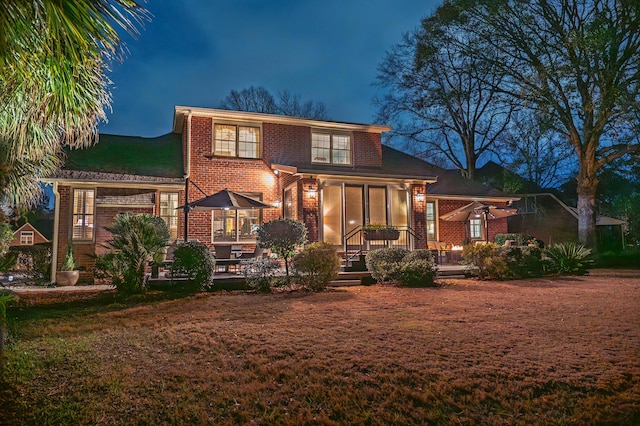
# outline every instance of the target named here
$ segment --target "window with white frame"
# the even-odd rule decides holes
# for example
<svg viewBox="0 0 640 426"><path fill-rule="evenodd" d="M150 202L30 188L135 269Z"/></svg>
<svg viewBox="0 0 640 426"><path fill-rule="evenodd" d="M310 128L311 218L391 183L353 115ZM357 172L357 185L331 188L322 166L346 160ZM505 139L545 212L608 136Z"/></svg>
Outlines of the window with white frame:
<svg viewBox="0 0 640 426"><path fill-rule="evenodd" d="M20 244L23 245L33 245L34 243L34 232L32 231L21 231L20 238Z"/></svg>
<svg viewBox="0 0 640 426"><path fill-rule="evenodd" d="M470 238L473 239L481 239L482 237L482 223L481 219L470 219Z"/></svg>
<svg viewBox="0 0 640 426"><path fill-rule="evenodd" d="M170 237L175 240L178 236L178 209L177 211L179 194L178 192L160 192L159 216L165 221L170 232Z"/></svg>
<svg viewBox="0 0 640 426"><path fill-rule="evenodd" d="M260 209L242 209L240 210L212 210L212 242L220 242L255 241L257 229L262 222L262 214ZM262 200L262 194L254 193L243 193L245 195L258 200Z"/></svg>
<svg viewBox="0 0 640 426"><path fill-rule="evenodd" d="M436 203L432 201L426 203L426 219L427 235L427 239L431 241L436 241Z"/></svg>
<svg viewBox="0 0 640 426"><path fill-rule="evenodd" d="M350 135L325 133L312 133L311 144L311 161L314 163L320 163L344 165L352 165L351 139Z"/></svg>
<svg viewBox="0 0 640 426"><path fill-rule="evenodd" d="M74 189L73 192L72 229L72 240L80 241L85 240L92 240L94 235L94 211L95 189Z"/></svg>
<svg viewBox="0 0 640 426"><path fill-rule="evenodd" d="M213 154L217 156L248 158L259 158L260 154L260 128L256 127L228 124L214 124L213 147Z"/></svg>

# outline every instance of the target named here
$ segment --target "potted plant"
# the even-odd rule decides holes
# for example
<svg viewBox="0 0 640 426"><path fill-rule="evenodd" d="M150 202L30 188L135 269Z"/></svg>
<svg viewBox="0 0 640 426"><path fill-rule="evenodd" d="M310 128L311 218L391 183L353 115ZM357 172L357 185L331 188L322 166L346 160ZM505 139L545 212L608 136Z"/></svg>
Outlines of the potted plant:
<svg viewBox="0 0 640 426"><path fill-rule="evenodd" d="M72 247L69 247L64 261L63 262L60 267L60 271L56 271L56 284L59 286L71 286L75 285L78 281L79 277L79 272L76 268Z"/></svg>
<svg viewBox="0 0 640 426"><path fill-rule="evenodd" d="M362 229L364 232L364 236L365 240L399 240L400 232L394 227L389 225L379 224L369 224L363 226Z"/></svg>

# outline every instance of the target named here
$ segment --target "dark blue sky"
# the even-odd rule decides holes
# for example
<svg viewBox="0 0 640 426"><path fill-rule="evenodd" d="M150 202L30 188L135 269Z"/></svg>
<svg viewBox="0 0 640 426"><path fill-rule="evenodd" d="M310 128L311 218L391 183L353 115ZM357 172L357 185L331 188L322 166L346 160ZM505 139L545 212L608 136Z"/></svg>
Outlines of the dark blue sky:
<svg viewBox="0 0 640 426"><path fill-rule="evenodd" d="M100 125L100 132L137 136L157 136L171 131L173 106L216 107L230 90L262 85L274 94L283 89L301 95L302 99L324 102L332 120L369 123L376 112L371 101L377 90L373 87L378 65L392 46L400 41L402 34L417 27L421 18L432 13L441 0L371 0L366 2L352 0L296 1L220 0L158 1L150 0L146 6L154 16L137 39L125 38L129 53L122 64L116 63L110 76L112 80L112 112L108 113L109 123Z"/></svg>

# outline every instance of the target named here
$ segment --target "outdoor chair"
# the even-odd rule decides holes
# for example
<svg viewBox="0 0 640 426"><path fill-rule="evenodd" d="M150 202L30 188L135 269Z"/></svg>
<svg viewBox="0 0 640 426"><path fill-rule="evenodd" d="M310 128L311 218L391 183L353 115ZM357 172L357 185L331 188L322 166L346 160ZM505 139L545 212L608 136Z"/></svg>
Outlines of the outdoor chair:
<svg viewBox="0 0 640 426"><path fill-rule="evenodd" d="M216 272L229 272L229 266L235 266L237 270L237 266L241 260L234 255L232 255L232 245L214 245L215 254L215 258Z"/></svg>

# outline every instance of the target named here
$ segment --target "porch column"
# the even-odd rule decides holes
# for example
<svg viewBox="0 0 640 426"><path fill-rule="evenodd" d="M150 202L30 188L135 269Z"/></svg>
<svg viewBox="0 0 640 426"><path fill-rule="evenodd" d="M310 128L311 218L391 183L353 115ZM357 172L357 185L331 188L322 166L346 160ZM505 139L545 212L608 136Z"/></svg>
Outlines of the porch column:
<svg viewBox="0 0 640 426"><path fill-rule="evenodd" d="M418 237L414 242L414 249L427 249L426 209L426 197L424 197L426 193L426 186L423 184L411 184L411 191L412 221L412 227ZM423 198L420 202L418 199L418 194L422 194Z"/></svg>
<svg viewBox="0 0 640 426"><path fill-rule="evenodd" d="M308 242L315 242L319 241L319 204L320 192L318 182L316 179L310 178L304 178L299 181L298 191L301 207L302 205L302 220L306 226L308 235Z"/></svg>

